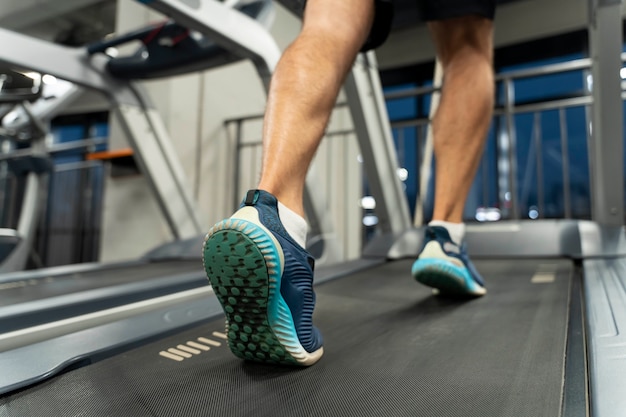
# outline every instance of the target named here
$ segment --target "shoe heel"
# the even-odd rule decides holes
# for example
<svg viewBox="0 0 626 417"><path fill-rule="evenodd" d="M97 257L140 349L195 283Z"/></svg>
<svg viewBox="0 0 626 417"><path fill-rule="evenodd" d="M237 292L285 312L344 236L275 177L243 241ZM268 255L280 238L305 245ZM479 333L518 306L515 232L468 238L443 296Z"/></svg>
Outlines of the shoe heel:
<svg viewBox="0 0 626 417"><path fill-rule="evenodd" d="M239 219L227 219L215 225L207 235L203 248L203 261L206 273L216 295L224 310L227 320L227 331L229 348L237 356L243 359L268 363L277 363L293 365L299 364L289 353L280 341L270 323L272 306L280 287L281 266L278 250L267 233L254 223Z"/></svg>

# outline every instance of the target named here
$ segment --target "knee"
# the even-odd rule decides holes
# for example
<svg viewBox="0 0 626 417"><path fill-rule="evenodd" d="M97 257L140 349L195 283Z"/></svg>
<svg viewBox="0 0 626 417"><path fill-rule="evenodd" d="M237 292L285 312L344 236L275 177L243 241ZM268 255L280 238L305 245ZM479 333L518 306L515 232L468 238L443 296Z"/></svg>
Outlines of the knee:
<svg viewBox="0 0 626 417"><path fill-rule="evenodd" d="M308 0L303 22L303 27L299 37L313 38L325 43L332 48L339 48L346 47L359 50L364 43L373 23L374 11L373 1L365 3L361 0L353 0L337 2L333 0Z"/></svg>
<svg viewBox="0 0 626 417"><path fill-rule="evenodd" d="M449 65L454 61L472 59L477 59L491 64L493 57L493 23L491 20L477 16L465 16L463 17L430 22L429 27L434 41L438 56L441 61L444 68Z"/></svg>

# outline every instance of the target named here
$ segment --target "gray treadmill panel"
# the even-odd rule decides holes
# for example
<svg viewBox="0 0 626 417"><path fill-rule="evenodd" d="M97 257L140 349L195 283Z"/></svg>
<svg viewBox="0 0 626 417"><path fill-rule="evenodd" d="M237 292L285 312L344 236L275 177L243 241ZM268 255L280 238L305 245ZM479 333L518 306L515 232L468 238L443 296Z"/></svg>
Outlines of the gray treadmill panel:
<svg viewBox="0 0 626 417"><path fill-rule="evenodd" d="M93 270L52 277L34 280L25 279L0 286L0 307L19 304L35 300L84 291L96 288L102 288L126 283L135 282L194 271L202 272L203 268L200 260L191 260L187 261L174 261L150 263L142 263L128 266L124 265L119 268L104 268L100 270Z"/></svg>
<svg viewBox="0 0 626 417"><path fill-rule="evenodd" d="M590 361L589 366L590 391L593 399L591 403L593 416L611 417L623 416L626 412L626 386L624 382L626 374L626 259L594 260L584 260L585 279L586 317L588 329L587 336Z"/></svg>
<svg viewBox="0 0 626 417"><path fill-rule="evenodd" d="M0 416L39 415L43 409L47 415L62 416L86 415L179 416L410 416L425 415L458 416L559 416L561 411L565 346L571 264L563 261L518 261L476 262L487 281L489 292L485 298L464 302L437 298L409 277L410 261L393 262L319 286L315 320L325 336L325 356L312 368L297 369L246 363L232 356L217 333L225 331L222 318L105 360L66 373L31 388L0 398ZM189 341L209 346L211 350L191 354L179 361L160 356L160 352L183 345L192 346ZM205 339L222 344L217 347Z"/></svg>
<svg viewBox="0 0 626 417"><path fill-rule="evenodd" d="M69 274L52 276L44 278L14 282L0 285L0 335L101 310L202 286L209 286L200 260L186 261L181 260L155 263L135 263L130 265L106 266L102 268ZM10 348L13 344L6 346L0 339L0 351Z"/></svg>

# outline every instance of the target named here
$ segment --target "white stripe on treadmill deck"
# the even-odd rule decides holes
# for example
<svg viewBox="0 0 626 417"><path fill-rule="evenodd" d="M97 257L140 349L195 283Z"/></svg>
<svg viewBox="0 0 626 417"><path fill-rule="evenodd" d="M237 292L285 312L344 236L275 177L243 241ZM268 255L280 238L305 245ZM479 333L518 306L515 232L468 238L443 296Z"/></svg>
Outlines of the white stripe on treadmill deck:
<svg viewBox="0 0 626 417"><path fill-rule="evenodd" d="M199 337L197 340L203 343L207 344L211 346L217 347L221 346L221 343L219 342L213 341L213 340L202 337Z"/></svg>
<svg viewBox="0 0 626 417"><path fill-rule="evenodd" d="M166 358L177 361L182 361L185 359L182 357L178 356L166 351L162 351L158 354Z"/></svg>
<svg viewBox="0 0 626 417"><path fill-rule="evenodd" d="M555 273L540 272L536 272L531 279L531 283L553 283L555 280Z"/></svg>
<svg viewBox="0 0 626 417"><path fill-rule="evenodd" d="M187 345L201 350L206 351L210 350L210 347L196 342L190 341L189 342L188 340Z"/></svg>
<svg viewBox="0 0 626 417"><path fill-rule="evenodd" d="M167 351L173 354L181 356L185 358L191 358L192 356L191 354L180 350L175 348L171 348Z"/></svg>
<svg viewBox="0 0 626 417"><path fill-rule="evenodd" d="M193 354L197 355L201 353L203 353L199 350L185 345L180 344L175 348L192 354Z"/></svg>
<svg viewBox="0 0 626 417"><path fill-rule="evenodd" d="M222 339L227 340L227 338L228 338L226 334L219 332L215 331L211 334L214 336Z"/></svg>
<svg viewBox="0 0 626 417"><path fill-rule="evenodd" d="M537 283L535 284L546 283L552 283L555 281L556 273L558 266L554 264L541 264L531 279L531 283Z"/></svg>

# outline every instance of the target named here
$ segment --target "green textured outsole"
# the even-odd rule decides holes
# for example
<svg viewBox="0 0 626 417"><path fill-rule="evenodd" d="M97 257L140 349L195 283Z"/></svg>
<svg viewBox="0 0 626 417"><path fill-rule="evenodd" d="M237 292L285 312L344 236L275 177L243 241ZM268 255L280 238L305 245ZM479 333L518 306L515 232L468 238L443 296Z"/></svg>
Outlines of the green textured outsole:
<svg viewBox="0 0 626 417"><path fill-rule="evenodd" d="M266 363L293 365L299 364L283 346L270 325L269 316L272 302L280 284L278 274L272 270L279 261L275 253L270 248L271 244L266 234L243 222L235 220L226 220L214 227L208 235L203 248L203 259L206 273L217 297L223 308L227 319L227 332L229 348L234 354L242 359Z"/></svg>

